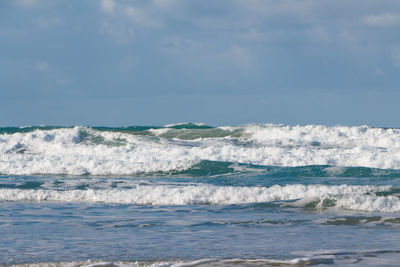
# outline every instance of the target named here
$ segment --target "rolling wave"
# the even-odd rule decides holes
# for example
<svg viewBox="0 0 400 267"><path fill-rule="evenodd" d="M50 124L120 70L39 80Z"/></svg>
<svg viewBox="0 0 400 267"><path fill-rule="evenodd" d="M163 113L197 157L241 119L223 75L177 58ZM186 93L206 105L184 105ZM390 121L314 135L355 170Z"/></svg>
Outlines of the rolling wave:
<svg viewBox="0 0 400 267"><path fill-rule="evenodd" d="M0 174L7 175L61 174L74 175L130 175L161 172L169 174L185 172L196 175L211 175L235 172L239 169L253 169L280 167L322 166L333 175L344 171L340 167L355 167L345 169L345 173L355 168L362 173L373 173L375 169L399 170L400 170L400 129L371 128L366 126L356 127L348 127L340 126L332 127L313 125L300 126L268 125L251 125L231 127L213 127L201 124L186 123L159 127L135 126L122 128L90 127L79 126L71 127L48 127L0 128Z"/></svg>
<svg viewBox="0 0 400 267"><path fill-rule="evenodd" d="M219 186L205 185L190 185L184 186L162 185L139 185L135 188L125 189L118 188L97 190L93 189L80 190L28 189L0 189L0 201L16 201L41 202L46 201L69 202L106 203L118 204L166 206L171 205L231 205L251 203L265 203L272 202L278 205L286 205L317 209L336 208L361 211L376 212L400 212L400 200L398 196L399 189L388 186L361 186L341 185L337 186L315 185L302 185L298 184L292 185L264 187Z"/></svg>

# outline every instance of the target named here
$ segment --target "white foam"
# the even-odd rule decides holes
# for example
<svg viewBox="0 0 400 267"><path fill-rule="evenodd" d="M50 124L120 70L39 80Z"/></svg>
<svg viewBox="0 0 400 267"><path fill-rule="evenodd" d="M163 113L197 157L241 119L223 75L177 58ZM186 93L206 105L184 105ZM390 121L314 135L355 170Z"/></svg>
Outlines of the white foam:
<svg viewBox="0 0 400 267"><path fill-rule="evenodd" d="M352 196L348 195L346 196L333 198L336 199L335 207L340 208L355 210L374 212L374 211L379 212L400 212L400 199L396 196L385 196L387 197L379 196L372 196L368 195L358 196Z"/></svg>
<svg viewBox="0 0 400 267"><path fill-rule="evenodd" d="M345 167L341 166L331 166L333 167L328 167L324 169L328 174L332 176L336 175L340 175L343 174L346 169Z"/></svg>
<svg viewBox="0 0 400 267"><path fill-rule="evenodd" d="M183 267L206 266L241 266L245 265L258 266L265 266L265 264L272 265L295 265L311 263L326 263L326 259L333 259L333 256L324 256L316 257L308 257L296 258L288 260L258 259L204 259L192 261L167 261L145 262L133 262L115 261L111 262L93 261L58 262L51 262L33 263L12 265L9 267L74 267L78 266L83 267Z"/></svg>
<svg viewBox="0 0 400 267"><path fill-rule="evenodd" d="M183 156L188 153L183 147L165 142L156 142L147 137L134 136L130 134L114 132L102 132L83 127L76 127L72 129L60 129L45 131L39 130L29 133L18 133L10 135L2 135L2 141L0 145L0 174L18 174L22 175L35 174L65 174L80 175L84 174L103 175L121 175L138 173L187 169L201 159L194 155L190 157ZM105 142L98 144L84 141L83 132L103 138ZM115 142L118 140L125 140L121 146L113 146L107 145L106 141ZM25 153L18 153L17 149L25 148Z"/></svg>
<svg viewBox="0 0 400 267"><path fill-rule="evenodd" d="M399 258L398 252L394 251L354 251L356 252L342 250L342 253L333 251L306 257L301 257L289 259L270 259L266 258L252 259L205 259L190 261L166 261L142 262L114 261L110 262L94 261L55 262L50 262L34 263L11 265L10 267L69 267L75 266L86 267L183 267L206 266L219 266L223 267L232 266L282 266L325 265L330 264L345 265L357 263L363 265L375 266L380 265L397 266Z"/></svg>
<svg viewBox="0 0 400 267"><path fill-rule="evenodd" d="M305 126L259 125L251 125L242 127L220 127L219 130L241 130L244 134L239 139L226 136L222 138L200 138L196 140L176 140L179 136L171 140L159 137L133 135L127 132L99 131L86 127L80 127L49 130L37 130L26 133L0 134L0 174L16 174L20 175L41 174L61 174L80 175L84 174L101 175L126 175L151 172L179 170L187 169L202 160L217 161L273 166L304 166L311 165L358 166L386 169L400 169L400 130L363 127L332 127L309 125ZM169 130L163 128L152 132L157 135Z"/></svg>
<svg viewBox="0 0 400 267"><path fill-rule="evenodd" d="M170 185L138 185L134 189L71 190L66 190L62 191L54 190L44 190L0 189L0 201L49 201L103 203L132 204L135 205L180 205L203 204L215 204L222 205L248 203L254 203L278 201L297 200L295 204L303 206L313 201L318 200L322 203L326 198L335 201L335 207L363 211L396 212L400 212L400 199L394 196L375 196L373 192L389 190L391 186L357 186L343 185L337 186L315 185L291 185L281 186L275 185L271 187L243 187L198 185L182 186Z"/></svg>
<svg viewBox="0 0 400 267"><path fill-rule="evenodd" d="M250 125L245 127L245 132L250 135L252 139L271 144L275 144L291 146L299 146L310 145L314 146L323 145L331 145L335 147L378 147L383 148L396 147L400 147L400 129L395 129L373 128L366 126L349 127L343 126L337 126L331 127L319 125L293 126L267 124L265 125Z"/></svg>

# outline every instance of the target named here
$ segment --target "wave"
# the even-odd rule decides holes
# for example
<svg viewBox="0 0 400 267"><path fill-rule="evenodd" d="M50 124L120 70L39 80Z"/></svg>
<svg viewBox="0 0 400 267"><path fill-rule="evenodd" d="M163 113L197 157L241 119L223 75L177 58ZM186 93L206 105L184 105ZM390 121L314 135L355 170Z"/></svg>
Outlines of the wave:
<svg viewBox="0 0 400 267"><path fill-rule="evenodd" d="M32 189L0 189L0 201L32 201L36 202L49 201L74 202L103 203L139 205L153 205L157 206L178 205L230 205L250 203L258 203L275 202L280 205L288 205L308 208L321 209L333 207L343 209L373 212L400 212L400 200L398 196L399 189L388 186L357 186L343 185L337 186L315 185L290 185L282 186L276 185L269 187L246 187L199 185L180 186L168 185L141 185L137 184L136 188L126 189L110 189L96 190L92 189L82 190L54 190Z"/></svg>
<svg viewBox="0 0 400 267"><path fill-rule="evenodd" d="M154 261L93 261L89 260L85 261L63 262L50 262L30 263L10 265L10 267L34 267L38 266L53 267L68 267L72 266L89 267L184 267L207 266L218 266L222 267L233 266L300 266L307 266L332 264L335 265L374 265L397 266L400 258L400 251L396 250L356 250L352 251L340 250L328 250L324 251L316 251L312 253L301 252L306 255L284 259L271 259L267 258L249 259L244 258L228 259L221 259L213 258L192 260Z"/></svg>
<svg viewBox="0 0 400 267"><path fill-rule="evenodd" d="M232 127L211 127L204 124L184 124L168 125L164 127L133 126L124 128L88 127L79 126L73 127L46 127L0 128L0 174L7 175L57 174L80 175L131 175L141 173L153 173L158 172L175 173L211 165L203 162L225 162L238 165L294 167L307 166L356 167L396 170L400 169L400 129L371 128L366 126L358 127L348 127L340 126L332 127L312 125L301 126L267 125L251 125ZM331 168L332 174L340 169Z"/></svg>
<svg viewBox="0 0 400 267"><path fill-rule="evenodd" d="M91 127L91 128L102 131L127 132L135 133L140 134L139 132L145 132L145 134L151 134L151 132L147 132L145 131L165 128L166 129L211 129L216 127L207 125L203 123L177 123L175 124L170 124L163 126L137 126L115 127L104 127L100 126L96 127ZM38 130L48 130L68 128L73 128L76 126L24 126L22 127L0 127L0 134L4 134L23 133L32 132Z"/></svg>
<svg viewBox="0 0 400 267"><path fill-rule="evenodd" d="M207 266L271 266L294 265L296 266L300 264L305 266L319 264L333 264L333 256L328 255L329 256L295 258L288 260L258 259L205 259L190 261L166 261L144 262L110 261L86 261L64 262L46 262L27 264L21 264L11 265L8 267L34 267L38 266L49 267L70 267L74 266L85 267L184 267Z"/></svg>

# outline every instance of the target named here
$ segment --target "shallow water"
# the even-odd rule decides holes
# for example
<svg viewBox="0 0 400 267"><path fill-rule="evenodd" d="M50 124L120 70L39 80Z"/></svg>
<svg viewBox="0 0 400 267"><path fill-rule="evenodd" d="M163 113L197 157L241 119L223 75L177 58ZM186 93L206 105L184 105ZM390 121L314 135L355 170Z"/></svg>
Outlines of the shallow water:
<svg viewBox="0 0 400 267"><path fill-rule="evenodd" d="M304 264L325 263L371 264L380 258L388 263L400 260L400 252L396 250L400 245L400 214L396 212L368 212L339 207L328 201L319 206L320 200L291 199L284 194L297 193L300 179L303 187L314 186L315 190L327 186L328 191L337 188L338 194L329 195L328 199L346 197L343 193L354 184L358 184L357 190L349 190L353 197L376 197L380 198L397 197L398 178L365 178L332 177L274 178L259 173L253 174L204 178L183 177L123 178L74 177L6 176L0 177L1 190L18 191L0 203L0 230L1 238L0 259L3 264L13 264L43 262L69 262L86 260L117 261L138 262L153 264L156 260L174 264L178 261L192 261L202 259L257 259L283 261L304 260ZM213 203L210 195L208 203L189 204L203 198L209 190L232 188L275 188L278 184L281 200L227 204ZM173 202L169 205L148 204L138 205L135 196L137 186L151 188L145 193L159 195ZM86 193L92 190L96 192L106 191L108 198L101 199L93 194L84 195L75 193L72 200L68 194L64 199L35 199L35 193L42 191L65 193L76 192ZM174 199L167 195L165 188L181 189L181 193L191 194L185 204L173 204ZM253 191L227 191L222 193L248 194L252 197ZM378 208L395 208L384 201ZM232 265L222 261L213 261L213 265ZM243 262L239 264L269 264L262 262ZM117 203L130 197L133 203ZM199 191L185 191L189 187L203 189ZM387 183L391 186L389 190L382 189ZM287 193L280 191L285 187L290 189ZM126 189L130 194L118 195ZM365 186L373 188L364 193ZM343 181L349 181L347 186L343 186ZM234 200L243 198L231 196ZM24 196L34 196L24 200ZM174 197L179 198L175 191Z"/></svg>

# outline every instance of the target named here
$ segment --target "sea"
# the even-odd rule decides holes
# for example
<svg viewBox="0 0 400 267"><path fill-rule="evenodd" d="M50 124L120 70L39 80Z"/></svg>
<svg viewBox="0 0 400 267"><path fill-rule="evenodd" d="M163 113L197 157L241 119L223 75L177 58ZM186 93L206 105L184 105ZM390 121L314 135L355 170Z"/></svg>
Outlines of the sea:
<svg viewBox="0 0 400 267"><path fill-rule="evenodd" d="M63 127L38 126L0 128L0 266L151 266L155 267L180 266L400 266L400 129L363 126L346 126L255 124L215 127L197 123L181 123L162 126L98 127L81 126Z"/></svg>

